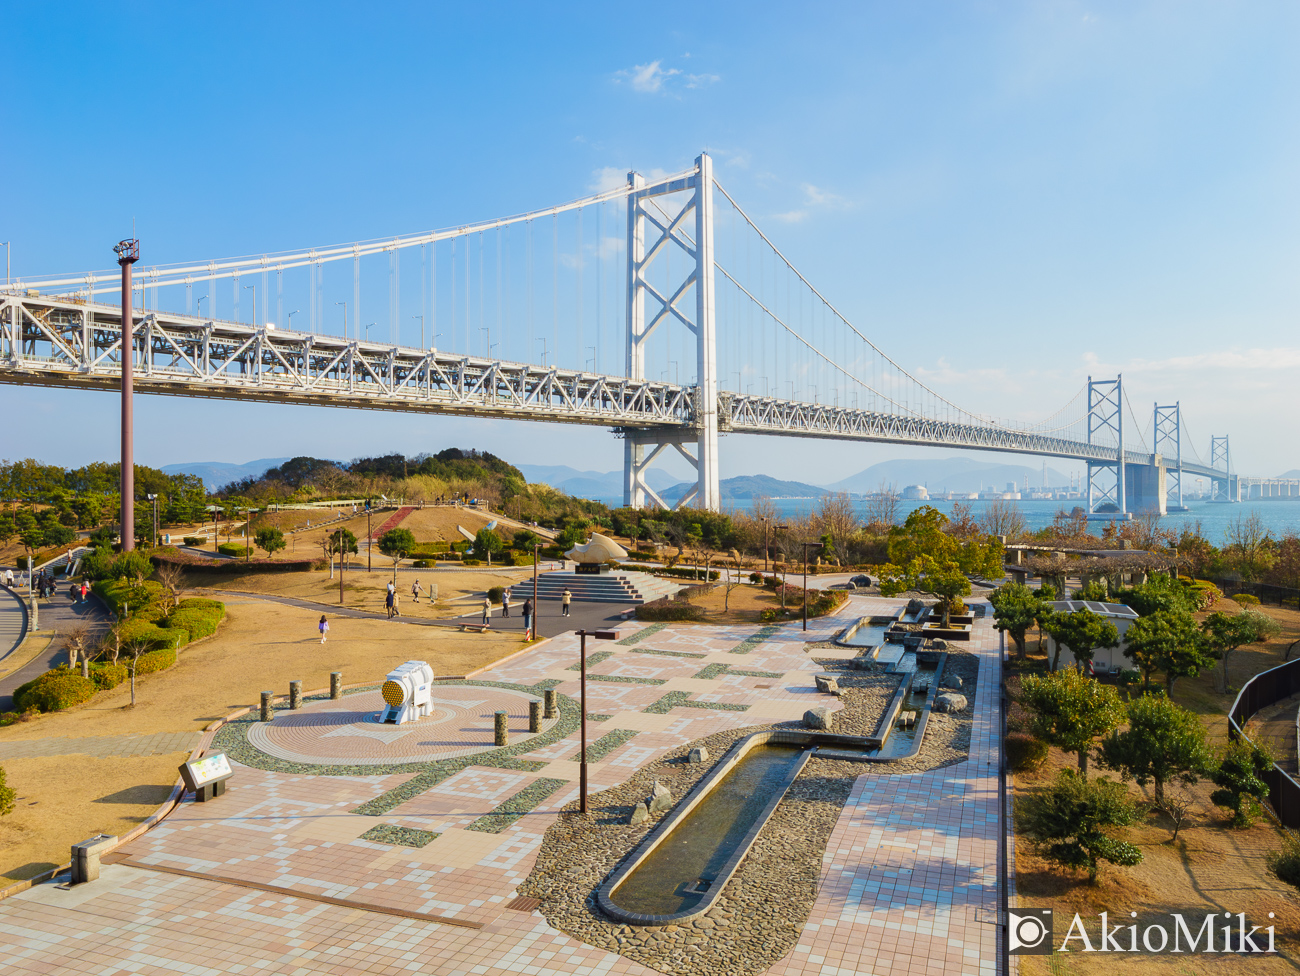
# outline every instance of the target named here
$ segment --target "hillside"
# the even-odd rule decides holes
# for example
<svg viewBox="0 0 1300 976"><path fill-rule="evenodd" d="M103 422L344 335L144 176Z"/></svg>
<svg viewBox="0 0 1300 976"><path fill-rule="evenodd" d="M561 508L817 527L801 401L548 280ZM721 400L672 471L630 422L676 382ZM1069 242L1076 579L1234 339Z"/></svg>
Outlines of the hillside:
<svg viewBox="0 0 1300 976"><path fill-rule="evenodd" d="M982 461L961 457L936 459L897 459L879 463L829 486L833 489L863 494L877 492L882 483L900 488L906 485L925 485L933 491L975 492L989 486L1002 490L1010 481L1021 487L1027 476L1030 486L1040 486L1043 479L1042 467ZM1064 486L1070 483L1069 476L1049 467L1047 471L1048 485Z"/></svg>
<svg viewBox="0 0 1300 976"><path fill-rule="evenodd" d="M160 470L167 474L190 474L201 478L206 488L211 491L228 484L247 478L259 478L268 470L291 459L287 458L267 458L241 464L223 462L205 461L172 464L163 466Z"/></svg>
<svg viewBox="0 0 1300 976"><path fill-rule="evenodd" d="M719 485L722 498L733 500L751 500L758 497L781 498L816 498L828 493L826 489L800 482L780 480L766 475L737 476L721 480ZM681 498L694 487L694 483L684 482L672 486L659 493L666 499Z"/></svg>

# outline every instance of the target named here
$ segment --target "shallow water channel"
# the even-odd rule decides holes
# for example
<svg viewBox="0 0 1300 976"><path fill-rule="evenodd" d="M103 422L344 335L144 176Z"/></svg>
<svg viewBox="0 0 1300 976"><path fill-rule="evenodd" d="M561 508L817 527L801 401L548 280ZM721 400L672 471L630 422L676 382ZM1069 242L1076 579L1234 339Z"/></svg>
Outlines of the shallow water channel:
<svg viewBox="0 0 1300 976"><path fill-rule="evenodd" d="M705 897L708 882L712 884L776 792L785 790L805 748L796 746L766 744L753 748L701 801L609 896L619 908L649 915L669 915L691 909Z"/></svg>

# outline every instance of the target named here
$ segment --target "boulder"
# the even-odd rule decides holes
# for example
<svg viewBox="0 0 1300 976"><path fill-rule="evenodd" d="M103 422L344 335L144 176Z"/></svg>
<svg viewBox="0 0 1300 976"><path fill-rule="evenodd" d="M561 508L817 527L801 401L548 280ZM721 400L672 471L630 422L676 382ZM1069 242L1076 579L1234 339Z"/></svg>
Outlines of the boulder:
<svg viewBox="0 0 1300 976"><path fill-rule="evenodd" d="M831 674L815 674L815 681L818 692L836 695L839 695L840 691L836 676Z"/></svg>
<svg viewBox="0 0 1300 976"><path fill-rule="evenodd" d="M947 689L961 689L963 685L962 678L957 675L946 675L942 678L941 687Z"/></svg>
<svg viewBox="0 0 1300 976"><path fill-rule="evenodd" d="M638 825L644 822L650 818L650 814L644 802L638 802L633 809L628 822L631 825Z"/></svg>
<svg viewBox="0 0 1300 976"><path fill-rule="evenodd" d="M707 762L710 757L707 747L697 747L690 750L689 759L689 763L700 763Z"/></svg>
<svg viewBox="0 0 1300 976"><path fill-rule="evenodd" d="M934 705L934 709L939 712L961 712L966 710L968 703L965 696L957 693L946 693L938 696Z"/></svg>
<svg viewBox="0 0 1300 976"><path fill-rule="evenodd" d="M834 713L824 707L816 707L805 711L803 718L804 726L811 729L829 730L833 727Z"/></svg>
<svg viewBox="0 0 1300 976"><path fill-rule="evenodd" d="M671 791L656 780L647 801L649 814L661 814L671 808L673 802Z"/></svg>

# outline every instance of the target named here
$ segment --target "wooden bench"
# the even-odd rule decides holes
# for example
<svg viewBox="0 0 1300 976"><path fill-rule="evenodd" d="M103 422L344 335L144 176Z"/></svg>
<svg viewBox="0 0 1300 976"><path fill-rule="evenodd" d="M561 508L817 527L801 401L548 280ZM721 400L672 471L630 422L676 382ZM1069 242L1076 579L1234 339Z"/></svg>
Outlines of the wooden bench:
<svg viewBox="0 0 1300 976"><path fill-rule="evenodd" d="M484 633L491 629L491 624L475 623L462 623L460 626L461 632L469 632Z"/></svg>

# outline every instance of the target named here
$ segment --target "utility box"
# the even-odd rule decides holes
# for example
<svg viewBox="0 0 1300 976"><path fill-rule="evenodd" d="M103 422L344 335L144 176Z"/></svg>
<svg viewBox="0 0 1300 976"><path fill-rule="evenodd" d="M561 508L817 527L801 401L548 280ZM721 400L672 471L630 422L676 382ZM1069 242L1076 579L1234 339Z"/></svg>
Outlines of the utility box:
<svg viewBox="0 0 1300 976"><path fill-rule="evenodd" d="M118 840L117 836L100 834L71 846L71 884L75 885L96 880L100 877L101 856L114 848Z"/></svg>
<svg viewBox="0 0 1300 976"><path fill-rule="evenodd" d="M431 691L433 672L429 664L422 661L408 661L389 673L380 690L386 706L377 718L382 723L401 724L428 716L431 712Z"/></svg>

